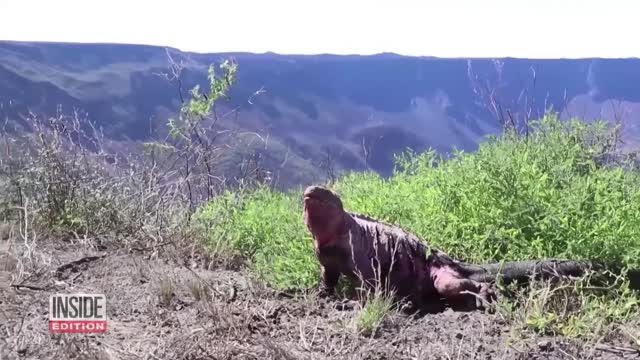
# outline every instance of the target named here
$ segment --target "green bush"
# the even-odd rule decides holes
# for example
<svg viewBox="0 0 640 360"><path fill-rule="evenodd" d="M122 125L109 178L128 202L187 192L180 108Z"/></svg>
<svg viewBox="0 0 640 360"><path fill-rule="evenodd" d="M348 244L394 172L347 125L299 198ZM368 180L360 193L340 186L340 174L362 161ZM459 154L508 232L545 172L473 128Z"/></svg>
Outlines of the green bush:
<svg viewBox="0 0 640 360"><path fill-rule="evenodd" d="M456 152L448 159L436 157L432 151L419 154L407 153L397 158L398 167L393 177L386 179L372 173L350 173L338 180L334 187L341 195L347 209L367 214L404 227L456 257L474 262L528 259L549 257L594 258L640 267L640 173L636 170L624 170L622 166L605 165L599 160L609 147L609 130L601 123L586 124L576 120L565 122L549 114L533 125L528 136L509 134L487 140L473 153ZM299 192L278 193L260 189L243 197L234 204L229 203L236 195L229 193L202 208L199 219L221 219L207 230L209 239L220 239L234 249L254 259L254 265L259 274L273 285L283 287L312 285L316 282L318 268L314 259L311 240L303 224Z"/></svg>
<svg viewBox="0 0 640 360"><path fill-rule="evenodd" d="M314 257L312 240L303 223L302 215L301 196L293 193L283 193L271 191L265 187L261 186L249 192L226 192L199 210L194 217L197 224L203 226L203 230L210 245L220 252L233 251L252 258L253 267L259 277L280 288L306 288L316 283L319 267Z"/></svg>
<svg viewBox="0 0 640 360"><path fill-rule="evenodd" d="M400 170L388 182L371 175L351 174L338 183L336 188L344 196L345 206L406 227L428 240L434 245L458 257L477 262L526 259L553 256L575 258L597 258L633 266L640 266L640 175L638 171L625 171L622 167L599 164L599 155L605 151L608 139L607 129L600 123L587 125L578 121L562 122L551 115L534 124L528 138L505 135L482 144L477 152L467 154L459 152L452 159L436 161L433 153L409 154L399 159Z"/></svg>

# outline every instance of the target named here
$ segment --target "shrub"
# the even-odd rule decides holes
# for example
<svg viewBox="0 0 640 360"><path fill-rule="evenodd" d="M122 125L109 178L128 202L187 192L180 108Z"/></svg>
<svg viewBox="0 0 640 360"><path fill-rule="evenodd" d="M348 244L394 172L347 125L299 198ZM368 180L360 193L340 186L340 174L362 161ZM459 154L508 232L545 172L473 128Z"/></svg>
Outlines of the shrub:
<svg viewBox="0 0 640 360"><path fill-rule="evenodd" d="M194 216L194 220L209 243L217 252L234 251L253 259L253 268L259 277L280 288L309 287L317 281L316 274L319 269L314 258L312 240L303 223L300 196L293 193L274 192L263 186L259 186L256 190L245 192L226 192L200 209Z"/></svg>
<svg viewBox="0 0 640 360"><path fill-rule="evenodd" d="M407 228L453 256L475 262L528 259L549 257L596 258L635 267L640 266L640 178L638 170L603 163L602 159L609 149L609 130L601 123L586 124L577 120L561 121L555 116L548 115L533 125L527 137L508 134L488 139L473 153L455 152L450 158L436 157L432 151L419 154L405 153L397 159L398 167L393 177L384 179L374 173L348 173L336 182L334 187L341 195L347 209L364 213ZM231 248L253 259L256 272L273 285L279 287L315 285L318 268L313 257L312 243L302 221L299 192L277 193L262 188L244 195L227 193L200 210L199 221L220 219L207 230L209 241L222 241Z"/></svg>
<svg viewBox="0 0 640 360"><path fill-rule="evenodd" d="M399 159L400 168L394 177L386 182L371 176L352 174L337 184L337 188L344 196L346 206L404 226L455 256L477 262L526 259L554 256L574 258L596 258L632 266L640 266L640 173L636 170L625 170L620 166L610 166L599 161L607 147L607 129L600 123L587 125L578 121L562 122L553 116L547 116L535 124L528 138L518 137L508 134L482 144L477 152L466 154L458 151L451 159L435 161L434 153L410 154Z"/></svg>
<svg viewBox="0 0 640 360"><path fill-rule="evenodd" d="M216 103L227 98L227 93L235 81L237 64L225 60L218 66L222 73L218 74L213 64L208 67L208 88L203 93L197 85L190 92L190 98L182 95L182 79L183 65L175 63L169 55L171 66L168 80L176 81L181 101L181 106L176 117L168 120L157 139L141 144L109 141L93 123L76 112L70 116L59 113L54 117L42 117L31 114L24 122L24 129L15 126L14 122L7 122L0 132L3 154L0 158L0 218L10 220L16 219L25 224L29 221L40 230L51 230L67 233L98 235L110 234L132 239L145 238L157 242L165 238L183 238L188 229L186 225L197 203L213 198L220 190L230 186L219 172L221 148L230 146L224 142L235 133L230 130L224 138L217 127L218 115L215 111ZM259 179L254 173L239 177L238 182L247 187ZM125 151L114 151L119 146Z"/></svg>

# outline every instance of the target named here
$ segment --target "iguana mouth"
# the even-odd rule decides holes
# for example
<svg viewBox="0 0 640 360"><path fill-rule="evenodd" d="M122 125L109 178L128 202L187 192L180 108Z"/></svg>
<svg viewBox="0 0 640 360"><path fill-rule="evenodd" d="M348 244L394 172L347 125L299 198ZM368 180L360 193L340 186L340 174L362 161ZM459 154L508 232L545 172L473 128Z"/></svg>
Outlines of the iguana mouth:
<svg viewBox="0 0 640 360"><path fill-rule="evenodd" d="M328 202L326 198L326 194L323 194L322 190L316 187L310 187L306 189L303 195L303 199L305 211L312 210L310 209L317 210L326 207Z"/></svg>
<svg viewBox="0 0 640 360"><path fill-rule="evenodd" d="M303 198L305 201L310 200L323 200L321 194L318 193L313 191L308 191L310 192L306 192L303 196Z"/></svg>
<svg viewBox="0 0 640 360"><path fill-rule="evenodd" d="M311 232L319 238L317 239L332 238L342 218L341 216L342 208L340 202L335 200L335 194L328 189L318 186L310 186L304 191L303 198L304 212L305 222ZM324 240L317 240L320 242L324 242Z"/></svg>
<svg viewBox="0 0 640 360"><path fill-rule="evenodd" d="M320 186L310 186L305 189L303 195L304 203L308 203L312 201L325 204L331 204L333 203L337 205L340 201L337 197L337 195L330 190Z"/></svg>

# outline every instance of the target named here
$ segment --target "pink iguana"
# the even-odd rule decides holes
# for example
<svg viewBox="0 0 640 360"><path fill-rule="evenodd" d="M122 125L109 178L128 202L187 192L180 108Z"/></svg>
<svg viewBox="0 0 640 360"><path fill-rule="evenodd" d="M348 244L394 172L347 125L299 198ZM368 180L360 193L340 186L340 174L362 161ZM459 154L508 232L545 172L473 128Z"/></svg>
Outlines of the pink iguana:
<svg viewBox="0 0 640 360"><path fill-rule="evenodd" d="M490 284L499 274L505 282L525 280L533 273L544 275L564 275L579 276L589 269L603 269L602 265L594 261L550 260L513 262L501 264L474 265L455 260L440 250L430 248L427 242L397 226L382 222L367 216L345 211L340 197L329 189L319 186L310 186L304 192L304 221L314 240L316 255L321 265L320 290L325 294L332 294L342 274L367 288L382 284L385 290L393 290L398 298L408 300L416 309L424 305L438 303L442 300L453 303L469 304L473 306L492 301L494 297Z"/></svg>

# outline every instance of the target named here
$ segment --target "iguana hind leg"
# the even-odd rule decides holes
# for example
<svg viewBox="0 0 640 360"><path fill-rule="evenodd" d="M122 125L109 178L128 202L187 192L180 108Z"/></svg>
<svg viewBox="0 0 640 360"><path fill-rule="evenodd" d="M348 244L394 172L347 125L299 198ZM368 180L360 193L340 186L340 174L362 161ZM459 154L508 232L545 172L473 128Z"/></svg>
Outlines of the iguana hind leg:
<svg viewBox="0 0 640 360"><path fill-rule="evenodd" d="M461 305L465 307L474 308L483 308L485 303L489 303L493 301L495 296L489 284L479 282L463 277L458 271L447 265L435 266L431 269L431 277L436 291L441 297L457 305Z"/></svg>

